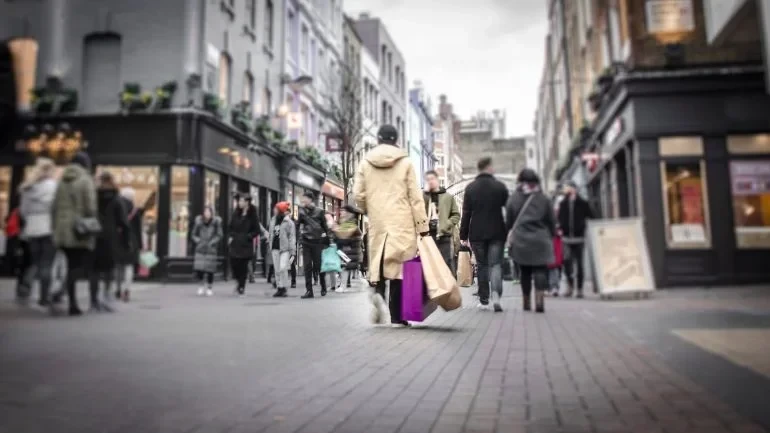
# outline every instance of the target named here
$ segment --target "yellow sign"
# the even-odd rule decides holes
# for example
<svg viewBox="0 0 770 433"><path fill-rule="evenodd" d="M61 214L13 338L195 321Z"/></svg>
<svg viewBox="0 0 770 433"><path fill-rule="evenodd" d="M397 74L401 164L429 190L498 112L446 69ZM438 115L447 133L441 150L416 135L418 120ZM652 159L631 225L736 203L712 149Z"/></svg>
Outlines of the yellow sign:
<svg viewBox="0 0 770 433"><path fill-rule="evenodd" d="M600 294L606 294L654 291L655 287L648 251L642 228L642 221L637 218L589 222L589 234L590 250L596 273L595 277Z"/></svg>

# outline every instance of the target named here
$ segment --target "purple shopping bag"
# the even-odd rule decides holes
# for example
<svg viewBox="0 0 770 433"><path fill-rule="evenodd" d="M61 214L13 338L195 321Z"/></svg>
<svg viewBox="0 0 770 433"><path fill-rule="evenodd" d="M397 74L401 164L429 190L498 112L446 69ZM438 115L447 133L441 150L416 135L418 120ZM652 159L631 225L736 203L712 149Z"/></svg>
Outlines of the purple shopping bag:
<svg viewBox="0 0 770 433"><path fill-rule="evenodd" d="M436 304L430 301L427 295L427 288L424 281L421 260L417 257L403 264L402 297L402 319L408 321L417 322L421 322L427 318L436 308Z"/></svg>

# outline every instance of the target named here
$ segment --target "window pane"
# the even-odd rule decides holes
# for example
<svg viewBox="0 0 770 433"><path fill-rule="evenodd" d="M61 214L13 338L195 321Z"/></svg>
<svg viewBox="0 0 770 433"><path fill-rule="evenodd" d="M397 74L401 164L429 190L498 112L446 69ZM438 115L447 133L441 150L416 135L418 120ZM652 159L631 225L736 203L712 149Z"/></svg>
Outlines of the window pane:
<svg viewBox="0 0 770 433"><path fill-rule="evenodd" d="M224 209L221 209L221 202L220 198L221 190L221 174L207 170L205 172L205 190L204 205L210 207L214 210L214 214L220 216L224 214Z"/></svg>
<svg viewBox="0 0 770 433"><path fill-rule="evenodd" d="M190 217L189 204L189 195L190 173L192 168L185 166L173 166L171 172L171 192L169 226L170 230L169 237L169 257L187 257L188 253L188 237Z"/></svg>
<svg viewBox="0 0 770 433"><path fill-rule="evenodd" d="M11 182L12 168L6 166L4 167L0 167L0 256L4 256L6 252L6 238L5 234L6 224L9 213L9 205Z"/></svg>
<svg viewBox="0 0 770 433"><path fill-rule="evenodd" d="M157 196L158 192L158 188L159 168L150 166L134 166L130 167L120 166L98 166L96 171L97 175L103 172L110 172L114 177L116 183L120 189L127 188L133 189L135 193L134 204L141 209L153 195ZM157 198L156 196L153 206L145 212L141 225L142 249L157 252Z"/></svg>
<svg viewBox="0 0 770 433"><path fill-rule="evenodd" d="M664 163L664 193L668 215L666 222L668 233L669 246L710 246L707 211L705 203L705 174L699 162L692 163Z"/></svg>
<svg viewBox="0 0 770 433"><path fill-rule="evenodd" d="M740 248L770 248L770 160L763 161L732 161L730 166L733 203L735 232L736 238L736 246Z"/></svg>

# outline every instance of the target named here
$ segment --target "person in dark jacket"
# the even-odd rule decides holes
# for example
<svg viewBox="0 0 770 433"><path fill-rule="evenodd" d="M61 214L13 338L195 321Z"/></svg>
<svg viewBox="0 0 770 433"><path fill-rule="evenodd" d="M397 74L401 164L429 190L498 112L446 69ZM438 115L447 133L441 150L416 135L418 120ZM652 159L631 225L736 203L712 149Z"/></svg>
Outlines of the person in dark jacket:
<svg viewBox="0 0 770 433"><path fill-rule="evenodd" d="M320 272L322 251L329 243L328 228L324 211L319 208L315 205L315 196L312 192L306 191L302 198L302 206L299 211L298 223L300 227L300 241L302 245L303 263L305 277L306 293L301 297L304 299L314 298L313 285L313 279L314 273L318 273L321 289L321 296L325 296L327 293L325 274Z"/></svg>
<svg viewBox="0 0 770 433"><path fill-rule="evenodd" d="M454 234L454 230L460 221L461 215L456 202L453 196L446 193L446 189L440 187L438 175L435 171L431 170L425 173L425 179L426 187L424 195L425 209L428 216L430 234L434 240L445 262L454 275L455 273L453 243L452 239Z"/></svg>
<svg viewBox="0 0 770 433"><path fill-rule="evenodd" d="M502 213L509 196L508 188L494 177L494 171L491 157L484 157L479 160L477 166L479 174L465 189L460 231L460 238L462 243L470 246L476 259L478 278L480 308L485 310L489 308L490 286L496 311L502 311L499 307L502 290L502 264L506 234L505 222Z"/></svg>
<svg viewBox="0 0 770 433"><path fill-rule="evenodd" d="M248 193L243 193L238 196L237 206L233 211L229 226L229 240L228 245L232 271L237 283L235 291L240 295L244 295L248 271L248 263L253 257L254 246L253 241L259 232L259 226L258 222L249 211Z"/></svg>
<svg viewBox="0 0 770 433"><path fill-rule="evenodd" d="M568 284L568 290L565 296L572 296L574 289L577 288L577 298L583 298L584 270L583 255L587 220L595 217L588 202L581 197L578 193L576 184L570 180L564 187L565 196L560 203L558 214L559 225L562 233L565 251L564 270Z"/></svg>
<svg viewBox="0 0 770 433"><path fill-rule="evenodd" d="M155 206L156 193L152 192L145 202L141 207L135 204L136 193L134 189L130 187L125 187L120 189L120 195L127 214L127 217L130 228L130 233L132 241L130 247L124 256L119 259L119 263L116 269L116 286L115 298L128 302L130 298L130 288L134 280L135 268L139 262L139 255L145 247L142 236L143 224L145 213Z"/></svg>
<svg viewBox="0 0 770 433"><path fill-rule="evenodd" d="M344 263L343 272L338 282L337 292L341 293L352 286L351 281L359 267L362 260L362 233L359 227L359 221L360 210L349 204L342 208L339 222L333 230L335 241L339 251L346 255L351 261Z"/></svg>
<svg viewBox="0 0 770 433"><path fill-rule="evenodd" d="M66 257L67 269L65 286L69 300L69 315L76 316L83 314L77 305L76 284L78 279L86 279L91 269L92 254L96 243L96 233L76 233L75 228L77 222L98 217L96 192L91 172L91 160L86 152L77 152L69 164L62 172L61 179L57 187L53 208L53 227L54 245L63 250ZM61 291L52 297L52 313L56 312L53 306L61 300Z"/></svg>
<svg viewBox="0 0 770 433"><path fill-rule="evenodd" d="M99 177L99 185L97 191L97 202L98 216L102 229L101 233L97 236L94 257L94 271L90 277L90 288L91 310L96 311L113 311L109 301L111 296L110 287L115 278L115 270L121 259L131 254L133 240L124 203L120 195L112 174L104 171ZM100 299L99 282L103 282L105 287L104 294Z"/></svg>
<svg viewBox="0 0 770 433"><path fill-rule="evenodd" d="M510 233L508 244L510 251L510 257L520 266L520 278L523 297L523 309L528 312L531 308L531 296L533 279L536 292L535 296L536 312L544 312L544 297L548 287L548 265L554 261L553 238L556 234L556 224L551 201L541 190L539 177L532 169L524 168L518 176L518 186L515 192L509 199L506 206L506 229Z"/></svg>
<svg viewBox="0 0 770 433"><path fill-rule="evenodd" d="M192 239L195 244L193 266L195 272L200 284L197 294L200 296L213 296L213 276L217 269L219 258L219 247L223 234L221 219L215 215L212 206L205 206L202 214L196 217L194 227L192 231Z"/></svg>

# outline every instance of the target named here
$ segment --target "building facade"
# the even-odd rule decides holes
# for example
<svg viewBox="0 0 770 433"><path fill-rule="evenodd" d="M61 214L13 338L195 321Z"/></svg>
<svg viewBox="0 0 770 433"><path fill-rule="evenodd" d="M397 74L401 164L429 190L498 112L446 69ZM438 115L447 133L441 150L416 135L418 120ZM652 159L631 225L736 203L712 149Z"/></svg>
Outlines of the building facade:
<svg viewBox="0 0 770 433"><path fill-rule="evenodd" d="M406 142L404 138L406 133L407 116L406 83L406 63L398 47L381 20L363 12L356 21L356 29L364 44L377 60L380 69L379 96L380 94L379 120L380 124L391 124L399 130L399 145L404 146Z"/></svg>
<svg viewBox="0 0 770 433"><path fill-rule="evenodd" d="M585 60L586 75L594 77L587 98L590 123L574 132L569 158L562 158L558 172L560 179L577 179L586 185L591 202L605 219L642 217L657 287L724 285L767 282L770 278L766 264L770 258L770 196L768 168L770 164L770 117L764 108L769 103L763 65L761 10L750 8L737 36L720 38L711 34L713 4L707 0L685 0L666 6L666 2L644 3L621 0L609 3L590 1L576 11L592 55ZM739 7L756 8L762 2L746 2L753 4ZM573 110L580 110L581 104L572 104Z"/></svg>
<svg viewBox="0 0 770 433"><path fill-rule="evenodd" d="M532 141L532 137L506 137L505 124L506 120L504 110L493 110L491 115L484 112L480 112L469 120L459 122L459 140L457 148L463 162L463 171L466 177L477 173L476 162L483 157L489 157L493 158L495 169L498 174L516 176L522 168L526 166L528 161L527 148L528 141Z"/></svg>
<svg viewBox="0 0 770 433"><path fill-rule="evenodd" d="M363 100L361 105L362 111L363 126L362 137L362 155L372 148L377 145L377 132L380 125L379 121L380 117L379 111L380 109L380 69L375 56L365 44L361 49L361 81ZM363 156L359 156L357 160L361 160Z"/></svg>
<svg viewBox="0 0 770 433"><path fill-rule="evenodd" d="M136 190L139 203L156 193L157 203L143 221L143 248L155 251L162 261L153 270L153 276L190 278L192 263L191 222L208 205L226 221L232 210L231 193L250 191L264 221L276 201L284 199L291 185L320 192L324 177L323 171L294 155L284 154L262 138L250 124L256 115L279 124L281 118L274 99L282 92L283 1L213 2L203 0L131 1L104 0L95 9L89 0L53 0L45 2L5 2L0 5L0 40L8 38L17 49L17 59L24 59L19 95L29 95L31 86L41 95L25 122L27 129L14 146L4 146L0 152L0 213L4 216L19 202L14 192L37 154L51 156L63 163L73 151L86 146L98 172L111 171L121 187L130 186ZM49 97L67 95L66 104L45 104Z"/></svg>
<svg viewBox="0 0 770 433"><path fill-rule="evenodd" d="M416 168L419 173L423 173L434 168L433 141L433 121L431 100L427 95L421 81L415 81L414 86L409 92L409 106L412 113L413 122L410 126L411 130L410 135L410 144L416 154L415 159L417 162Z"/></svg>

